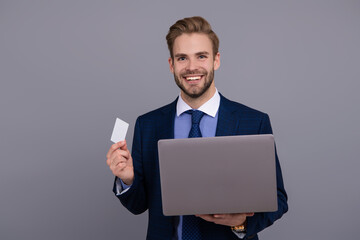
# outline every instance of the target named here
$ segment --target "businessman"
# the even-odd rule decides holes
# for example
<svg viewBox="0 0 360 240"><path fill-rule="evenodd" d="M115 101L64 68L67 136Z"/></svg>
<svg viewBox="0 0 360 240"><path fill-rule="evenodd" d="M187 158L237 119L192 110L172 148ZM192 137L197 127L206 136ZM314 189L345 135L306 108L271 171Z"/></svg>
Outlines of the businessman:
<svg viewBox="0 0 360 240"><path fill-rule="evenodd" d="M257 233L271 225L287 211L287 196L284 188L280 164L276 154L276 165L278 208L277 212L257 213L211 214L205 215L170 217L163 215L161 198L157 142L161 139L196 137L206 137L236 135L265 134L271 134L272 131L268 115L238 103L229 100L220 94L215 86L214 73L220 66L219 40L208 22L201 17L183 18L171 26L166 38L170 54L168 61L170 69L174 76L175 82L180 89L180 93L174 102L138 117L135 127L132 154L128 150L125 140L112 145L107 154L107 163L115 177L115 181L113 191L125 207L134 214L140 214L147 210L149 217L147 235L147 239L161 240L182 239L202 239L206 240L233 239L258 239ZM234 191L241 191L241 189L234 189Z"/></svg>

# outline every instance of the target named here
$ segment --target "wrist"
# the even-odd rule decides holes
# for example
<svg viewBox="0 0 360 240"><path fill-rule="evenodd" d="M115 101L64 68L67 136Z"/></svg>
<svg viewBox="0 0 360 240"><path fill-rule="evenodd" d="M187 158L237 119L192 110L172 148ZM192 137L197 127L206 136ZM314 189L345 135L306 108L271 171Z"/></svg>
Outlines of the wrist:
<svg viewBox="0 0 360 240"><path fill-rule="evenodd" d="M134 178L121 178L119 176L119 179L121 179L121 180L125 185L130 186L131 186L134 180Z"/></svg>
<svg viewBox="0 0 360 240"><path fill-rule="evenodd" d="M133 181L134 180L122 180L124 184L128 186L132 185Z"/></svg>

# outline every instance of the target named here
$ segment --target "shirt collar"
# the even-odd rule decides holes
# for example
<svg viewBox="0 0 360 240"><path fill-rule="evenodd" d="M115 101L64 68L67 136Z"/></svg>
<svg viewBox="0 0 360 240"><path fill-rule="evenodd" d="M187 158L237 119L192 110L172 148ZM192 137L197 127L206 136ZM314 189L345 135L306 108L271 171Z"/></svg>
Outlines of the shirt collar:
<svg viewBox="0 0 360 240"><path fill-rule="evenodd" d="M220 96L217 89L216 90L214 96L197 109L212 117L215 117L220 105ZM176 110L177 117L178 116L179 116L186 111L192 109L182 98L180 93L179 96L177 103Z"/></svg>

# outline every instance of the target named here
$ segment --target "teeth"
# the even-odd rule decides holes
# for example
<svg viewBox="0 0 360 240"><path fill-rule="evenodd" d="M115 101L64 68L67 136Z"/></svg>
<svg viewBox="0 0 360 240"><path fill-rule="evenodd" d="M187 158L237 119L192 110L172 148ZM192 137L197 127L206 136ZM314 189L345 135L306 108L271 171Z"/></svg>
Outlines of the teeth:
<svg viewBox="0 0 360 240"><path fill-rule="evenodd" d="M187 77L186 80L190 81L194 80L198 80L202 77L199 76L195 76L197 77Z"/></svg>

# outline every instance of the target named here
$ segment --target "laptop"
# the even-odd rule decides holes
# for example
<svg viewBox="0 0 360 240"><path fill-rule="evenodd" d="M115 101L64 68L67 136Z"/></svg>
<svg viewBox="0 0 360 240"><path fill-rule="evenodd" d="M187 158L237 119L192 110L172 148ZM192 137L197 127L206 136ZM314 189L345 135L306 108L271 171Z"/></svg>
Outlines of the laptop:
<svg viewBox="0 0 360 240"><path fill-rule="evenodd" d="M264 135L247 135L201 138L169 139L158 141L158 145L160 176L163 214L169 216L203 214L211 214L257 212L266 212L277 211L276 165L275 160L274 137L270 134Z"/></svg>

